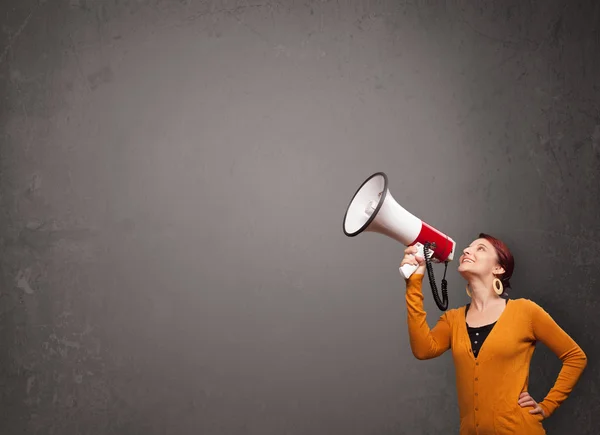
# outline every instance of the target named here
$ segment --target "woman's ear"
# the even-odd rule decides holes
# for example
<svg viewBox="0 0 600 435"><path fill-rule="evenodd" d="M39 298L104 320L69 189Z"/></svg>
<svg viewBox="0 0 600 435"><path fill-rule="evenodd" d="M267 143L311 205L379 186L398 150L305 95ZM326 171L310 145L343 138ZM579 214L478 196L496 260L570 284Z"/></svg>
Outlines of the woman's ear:
<svg viewBox="0 0 600 435"><path fill-rule="evenodd" d="M494 275L501 275L505 273L505 269L501 266L499 265L495 267L494 271Z"/></svg>

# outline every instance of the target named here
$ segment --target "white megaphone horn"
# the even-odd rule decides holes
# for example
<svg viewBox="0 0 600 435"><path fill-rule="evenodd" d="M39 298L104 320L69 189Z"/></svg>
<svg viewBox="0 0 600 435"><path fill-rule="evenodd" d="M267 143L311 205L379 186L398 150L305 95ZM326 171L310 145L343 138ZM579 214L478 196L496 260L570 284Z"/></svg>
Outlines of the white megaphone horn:
<svg viewBox="0 0 600 435"><path fill-rule="evenodd" d="M416 245L420 256L424 258L424 246L428 247L426 257L431 280L432 274L429 262L447 263L453 260L456 244L454 240L410 213L397 203L388 189L388 176L382 172L377 172L366 179L356 191L347 208L343 222L343 230L346 236L353 237L363 232L373 232L385 235L407 246ZM413 274L417 267L407 264L399 269L406 280ZM447 309L438 303L438 307L443 310ZM440 301L434 292L436 303ZM441 285L446 285L444 280ZM431 282L433 291L434 283Z"/></svg>

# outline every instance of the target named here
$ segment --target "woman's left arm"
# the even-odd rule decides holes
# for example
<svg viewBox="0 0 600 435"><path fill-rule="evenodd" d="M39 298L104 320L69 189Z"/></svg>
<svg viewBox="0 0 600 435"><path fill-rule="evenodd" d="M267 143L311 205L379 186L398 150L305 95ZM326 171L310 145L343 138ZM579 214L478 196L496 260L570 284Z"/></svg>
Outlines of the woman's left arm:
<svg viewBox="0 0 600 435"><path fill-rule="evenodd" d="M532 328L535 339L543 343L560 358L562 362L562 366L557 379L554 385L543 400L539 404L543 409L547 418L551 415L569 395L580 377L587 364L587 357L581 348L554 320L545 310L535 303L531 301L531 316Z"/></svg>

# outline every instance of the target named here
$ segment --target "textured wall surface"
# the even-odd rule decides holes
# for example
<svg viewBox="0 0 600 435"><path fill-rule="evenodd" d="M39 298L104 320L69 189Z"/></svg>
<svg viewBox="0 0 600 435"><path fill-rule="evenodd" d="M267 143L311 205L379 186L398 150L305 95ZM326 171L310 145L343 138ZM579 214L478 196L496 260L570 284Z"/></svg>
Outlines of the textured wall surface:
<svg viewBox="0 0 600 435"><path fill-rule="evenodd" d="M451 354L425 362L412 357L407 337L404 286L397 271L404 247L387 238L371 234L345 238L340 222L356 187L372 172L386 171L394 197L407 209L452 236L463 248L482 230L505 239L517 257L512 297L529 297L544 307L585 349L590 363L571 397L545 424L550 434L597 434L600 384L599 353L600 204L600 2L379 0L378 1L4 0L1 5L0 292L0 433L5 434L126 435L457 434L458 418ZM532 361L530 392L540 401L556 379L561 361L540 345ZM452 263L448 273L451 308L467 302L463 282ZM439 314L427 285L425 299L431 325Z"/></svg>

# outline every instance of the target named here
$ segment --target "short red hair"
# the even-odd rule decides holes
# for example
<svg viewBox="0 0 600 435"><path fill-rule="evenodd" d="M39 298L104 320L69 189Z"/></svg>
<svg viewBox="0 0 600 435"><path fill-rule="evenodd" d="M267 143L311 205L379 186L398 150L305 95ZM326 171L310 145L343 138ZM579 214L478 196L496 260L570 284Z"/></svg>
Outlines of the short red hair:
<svg viewBox="0 0 600 435"><path fill-rule="evenodd" d="M497 254L499 264L504 268L505 272L499 278L505 288L510 288L510 279L512 276L514 269L514 258L512 254L506 244L497 238L485 233L480 233L478 238L482 238L488 241L494 248Z"/></svg>

